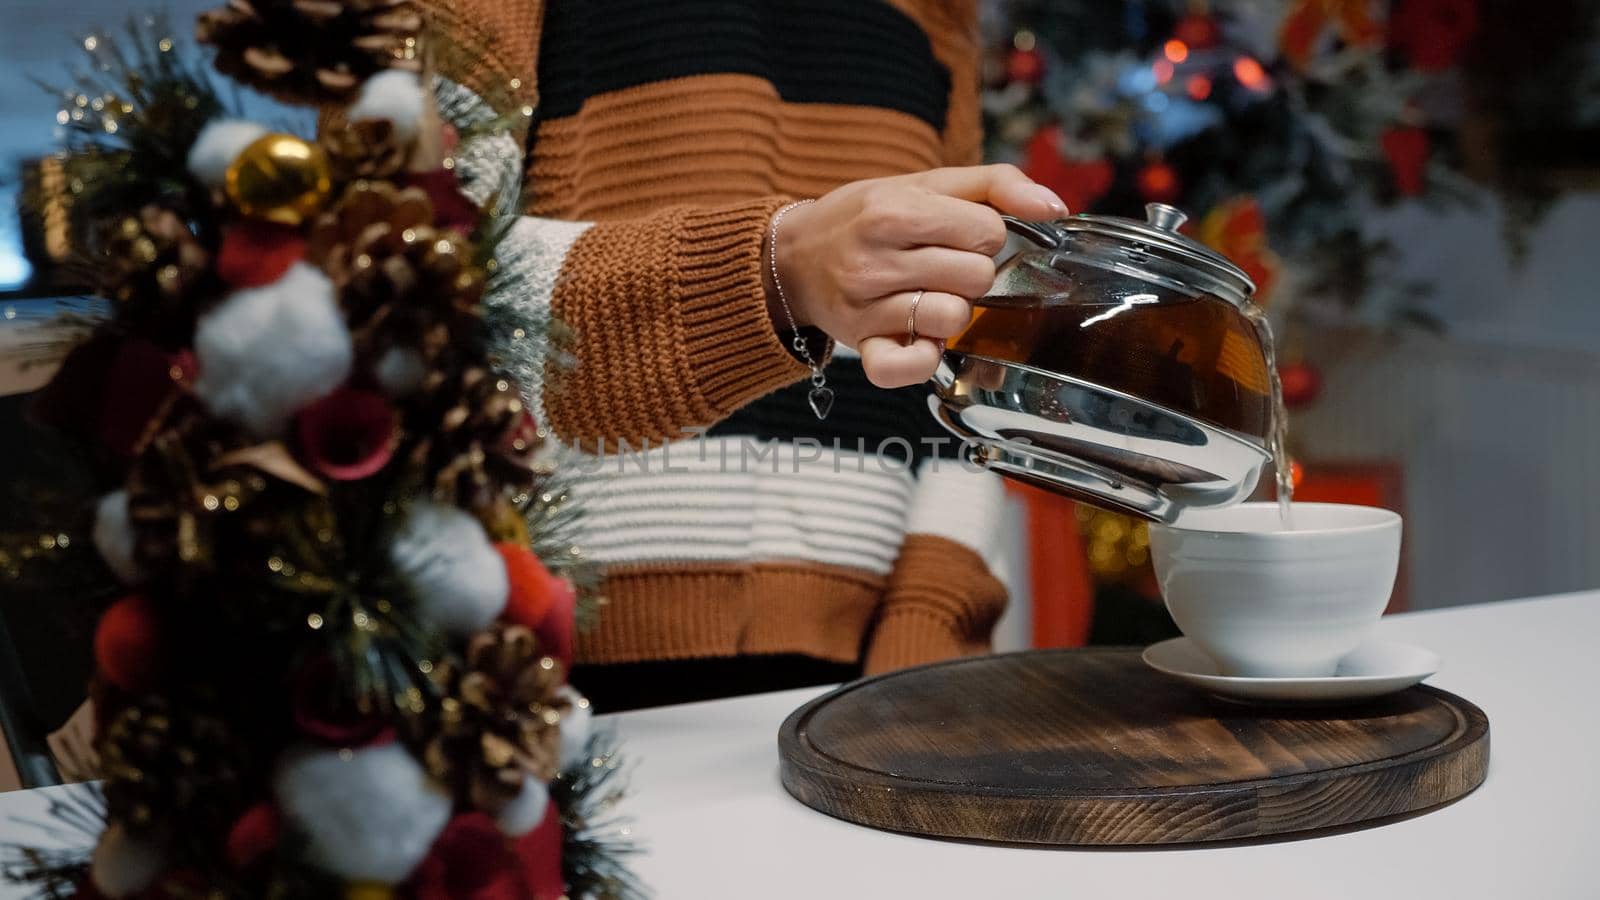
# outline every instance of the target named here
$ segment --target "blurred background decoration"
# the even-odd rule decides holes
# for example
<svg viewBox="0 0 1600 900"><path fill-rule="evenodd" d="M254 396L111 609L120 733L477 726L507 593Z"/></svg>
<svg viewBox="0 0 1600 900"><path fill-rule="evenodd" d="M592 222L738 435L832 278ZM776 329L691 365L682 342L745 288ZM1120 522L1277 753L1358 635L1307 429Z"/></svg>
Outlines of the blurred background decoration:
<svg viewBox="0 0 1600 900"><path fill-rule="evenodd" d="M1173 203L1190 214L1189 233L1234 259L1251 274L1277 331L1286 401L1298 421L1324 394L1324 367L1359 354L1349 332L1447 331L1453 313L1438 280L1405 264L1406 245L1453 238L1395 226L1394 210L1421 208L1423 218L1459 213L1496 220L1506 260L1521 264L1546 214L1565 196L1600 184L1600 0L1268 0L1013 0L985 4L984 110L990 160L1013 162L1060 194L1074 211L1135 215L1146 202ZM1139 644L1176 633L1157 602L1143 525L1115 514L1079 509L1079 527L1096 589L1093 640ZM1291 429L1299 498L1405 506L1404 458L1326 459L1362 449L1321 446L1302 430Z"/></svg>
<svg viewBox="0 0 1600 900"><path fill-rule="evenodd" d="M1375 210L1412 197L1434 204L1471 204L1488 187L1514 209L1504 236L1519 251L1540 214L1594 162L1600 142L1600 64L1595 45L1600 9L1598 0L1550 0L1533 9L1501 0L1017 0L989 4L984 104L991 159L1012 161L1059 192L1076 211L1129 211L1151 201L1176 204L1193 214L1192 232L1241 263L1260 284L1259 300L1274 307L1298 306L1298 317L1440 326L1420 299L1429 286L1394 276L1392 245L1366 224Z"/></svg>

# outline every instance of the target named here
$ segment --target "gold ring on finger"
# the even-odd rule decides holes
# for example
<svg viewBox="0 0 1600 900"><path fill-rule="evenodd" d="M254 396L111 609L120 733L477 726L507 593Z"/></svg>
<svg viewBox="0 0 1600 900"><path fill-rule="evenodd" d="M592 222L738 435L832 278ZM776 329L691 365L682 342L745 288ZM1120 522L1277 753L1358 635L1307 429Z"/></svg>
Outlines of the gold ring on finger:
<svg viewBox="0 0 1600 900"><path fill-rule="evenodd" d="M914 345L918 338L916 326L916 317L919 305L926 290L918 289L913 297L910 306L907 323L907 346Z"/></svg>

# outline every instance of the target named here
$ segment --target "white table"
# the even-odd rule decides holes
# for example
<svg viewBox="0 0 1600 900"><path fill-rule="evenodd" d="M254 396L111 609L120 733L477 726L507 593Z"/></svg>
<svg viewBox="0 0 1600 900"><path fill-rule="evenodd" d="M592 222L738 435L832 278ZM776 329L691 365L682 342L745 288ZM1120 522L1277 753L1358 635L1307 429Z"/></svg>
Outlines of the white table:
<svg viewBox="0 0 1600 900"><path fill-rule="evenodd" d="M1389 617L1381 625L1383 637L1419 642L1443 654L1445 665L1430 682L1480 704L1491 720L1491 765L1486 783L1472 795L1432 813L1375 828L1306 840L1235 846L1150 850L1040 850L928 840L869 830L816 813L788 797L777 779L776 733L781 720L816 691L799 691L611 716L636 767L626 808L647 851L634 868L663 900L874 898L1227 898L1231 900L1433 900L1600 899L1600 706L1594 694L1600 679L1600 592ZM42 809L42 791L0 796L0 821ZM2 841L15 826L0 826Z"/></svg>

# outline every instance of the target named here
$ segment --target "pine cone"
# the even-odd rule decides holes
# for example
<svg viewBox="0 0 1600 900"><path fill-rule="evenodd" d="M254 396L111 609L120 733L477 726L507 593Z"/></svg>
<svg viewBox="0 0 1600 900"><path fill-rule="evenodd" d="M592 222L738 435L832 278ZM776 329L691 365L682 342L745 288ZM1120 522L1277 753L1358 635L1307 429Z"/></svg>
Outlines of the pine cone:
<svg viewBox="0 0 1600 900"><path fill-rule="evenodd" d="M470 265L472 249L455 234L433 228L433 208L424 191L414 188L399 189L385 182L357 181L314 225L309 239L308 256L338 285L360 363L369 367L391 346L417 351L428 366L436 365L445 351L467 345L477 325L484 282L482 273Z"/></svg>
<svg viewBox="0 0 1600 900"><path fill-rule="evenodd" d="M217 47L215 66L224 74L286 101L318 104L347 101L366 78L387 67L421 71L417 44L423 18L414 0L228 0L225 6L203 12L197 20L197 40Z"/></svg>
<svg viewBox="0 0 1600 900"><path fill-rule="evenodd" d="M407 161L408 149L396 136L393 123L385 119L366 119L350 121L337 114L326 121L319 136L319 144L329 158L336 184L344 184L363 179L387 180L400 173Z"/></svg>
<svg viewBox="0 0 1600 900"><path fill-rule="evenodd" d="M423 408L413 415L408 432L422 436L411 457L431 477L434 496L473 509L487 508L500 498L502 484L526 489L532 482L535 474L528 460L537 447L529 447L529 440L538 441L536 427L530 436L524 426L528 418L519 387L508 378L481 367L468 367L452 379L426 385L428 396Z"/></svg>
<svg viewBox="0 0 1600 900"><path fill-rule="evenodd" d="M187 335L192 329L198 300L215 287L211 269L211 255L176 213L152 204L118 222L106 236L107 263L102 272L100 291L120 306L120 312L130 320L154 324L158 330Z"/></svg>
<svg viewBox="0 0 1600 900"><path fill-rule="evenodd" d="M110 820L138 833L179 821L187 828L225 827L241 806L247 750L221 719L188 710L177 710L162 697L149 696L122 709L99 736L97 747Z"/></svg>
<svg viewBox="0 0 1600 900"><path fill-rule="evenodd" d="M494 816L521 792L527 775L548 782L559 770L560 723L568 704L556 692L564 680L560 664L540 652L534 634L525 627L501 623L471 639L464 660L438 663L433 676L443 698L430 716L415 729L421 757L432 775L455 791L457 799Z"/></svg>

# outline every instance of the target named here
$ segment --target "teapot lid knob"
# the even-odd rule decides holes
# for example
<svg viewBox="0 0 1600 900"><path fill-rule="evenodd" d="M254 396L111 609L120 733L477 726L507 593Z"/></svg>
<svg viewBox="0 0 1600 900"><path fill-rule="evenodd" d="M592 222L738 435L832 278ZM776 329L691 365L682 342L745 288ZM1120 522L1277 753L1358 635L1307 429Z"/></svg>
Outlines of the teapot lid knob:
<svg viewBox="0 0 1600 900"><path fill-rule="evenodd" d="M1176 232L1188 219L1187 214L1172 206L1160 203L1150 203L1145 206L1148 223L1156 227L1167 231Z"/></svg>

